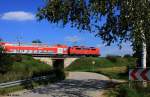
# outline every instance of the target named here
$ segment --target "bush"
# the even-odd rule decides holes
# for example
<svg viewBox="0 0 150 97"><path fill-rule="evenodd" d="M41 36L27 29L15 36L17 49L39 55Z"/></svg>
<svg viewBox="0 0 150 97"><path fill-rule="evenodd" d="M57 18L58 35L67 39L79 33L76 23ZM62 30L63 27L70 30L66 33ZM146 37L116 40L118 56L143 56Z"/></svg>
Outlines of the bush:
<svg viewBox="0 0 150 97"><path fill-rule="evenodd" d="M109 55L105 57L107 58L106 59L110 60L110 61L115 63L116 61L117 63L117 57L119 56Z"/></svg>
<svg viewBox="0 0 150 97"><path fill-rule="evenodd" d="M141 97L137 92L136 90L128 87L128 85L121 85L118 90L119 95L116 97Z"/></svg>
<svg viewBox="0 0 150 97"><path fill-rule="evenodd" d="M7 55L1 53L0 56L0 73L3 74L4 74L10 71L11 68L14 61L11 59L11 56Z"/></svg>
<svg viewBox="0 0 150 97"><path fill-rule="evenodd" d="M20 55L13 55L11 56L13 61L16 62L21 62L22 60L22 56Z"/></svg>
<svg viewBox="0 0 150 97"><path fill-rule="evenodd" d="M128 58L133 57L129 54L125 54L124 57L124 58Z"/></svg>
<svg viewBox="0 0 150 97"><path fill-rule="evenodd" d="M118 85L112 89L107 92L108 96L109 97L150 97L150 86L149 85L146 87L144 87L140 84L142 84L142 82L134 84L136 83L134 82L132 83L130 83L130 88L129 85L127 83Z"/></svg>

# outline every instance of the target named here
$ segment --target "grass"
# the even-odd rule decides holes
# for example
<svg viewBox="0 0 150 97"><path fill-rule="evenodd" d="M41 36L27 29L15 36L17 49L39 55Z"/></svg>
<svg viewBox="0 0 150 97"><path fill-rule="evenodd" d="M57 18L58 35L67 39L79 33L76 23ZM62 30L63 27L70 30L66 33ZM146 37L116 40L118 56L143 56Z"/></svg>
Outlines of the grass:
<svg viewBox="0 0 150 97"><path fill-rule="evenodd" d="M129 87L129 85L127 84L122 84L118 85L113 88L109 89L106 93L107 96L110 97L150 97L150 86L149 85L146 87L142 87L140 84L142 83L138 83L138 86L136 83L136 86L133 82L132 85L133 86L135 87Z"/></svg>
<svg viewBox="0 0 150 97"><path fill-rule="evenodd" d="M72 63L69 67L66 68L67 71L83 71L94 72L103 74L109 76L110 78L121 79L128 79L128 68L126 67L134 67L135 63L136 63L134 58L125 58L117 57L109 58L105 58L97 57L99 58L94 57L90 57L86 58L87 57L81 57L83 58L78 59ZM92 64L93 61L95 61L95 64Z"/></svg>
<svg viewBox="0 0 150 97"><path fill-rule="evenodd" d="M34 77L36 75L40 75L45 74L45 73L50 71L51 70L51 66L49 66L49 65L34 59L30 56L11 56L11 57L13 60L11 65L10 70L4 73L0 73L0 83L5 82L16 80L22 79L30 77ZM21 57L19 59L21 60L16 60L16 58L19 58L17 57Z"/></svg>
<svg viewBox="0 0 150 97"><path fill-rule="evenodd" d="M108 68L110 67L106 68L100 68L94 71L94 72L106 75L107 76L108 76L113 79L113 78L116 79L128 79L128 71L126 70L128 70L126 66L122 66L120 67L112 67Z"/></svg>

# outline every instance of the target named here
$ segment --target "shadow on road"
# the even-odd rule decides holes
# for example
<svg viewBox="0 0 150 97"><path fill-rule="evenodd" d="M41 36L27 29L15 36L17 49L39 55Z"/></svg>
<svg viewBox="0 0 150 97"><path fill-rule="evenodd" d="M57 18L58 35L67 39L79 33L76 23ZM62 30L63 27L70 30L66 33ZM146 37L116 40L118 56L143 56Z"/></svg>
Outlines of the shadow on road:
<svg viewBox="0 0 150 97"><path fill-rule="evenodd" d="M48 86L35 89L34 89L30 91L29 90L29 95L30 93L37 94L44 94L49 95L53 97L65 97L63 96L68 97L91 97L85 94L87 93L85 92L90 91L94 91L103 89L108 88L108 85L109 87L111 83L110 81L100 80L92 80L94 79L88 80L74 80L68 79L63 81L50 85L48 85Z"/></svg>

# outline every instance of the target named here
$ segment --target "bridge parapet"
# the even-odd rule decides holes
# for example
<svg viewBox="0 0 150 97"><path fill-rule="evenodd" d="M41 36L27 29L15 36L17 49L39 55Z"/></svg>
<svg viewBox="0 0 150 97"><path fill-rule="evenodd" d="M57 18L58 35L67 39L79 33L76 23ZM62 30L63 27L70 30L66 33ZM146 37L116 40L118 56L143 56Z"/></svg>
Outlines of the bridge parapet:
<svg viewBox="0 0 150 97"><path fill-rule="evenodd" d="M78 59L77 57L73 58L74 57L68 58L70 57L64 58L58 58L54 57L56 58L44 57L34 57L34 59L40 60L40 61L50 65L51 66L53 66L53 62L54 60L63 59L64 61L64 68L68 67L71 63Z"/></svg>

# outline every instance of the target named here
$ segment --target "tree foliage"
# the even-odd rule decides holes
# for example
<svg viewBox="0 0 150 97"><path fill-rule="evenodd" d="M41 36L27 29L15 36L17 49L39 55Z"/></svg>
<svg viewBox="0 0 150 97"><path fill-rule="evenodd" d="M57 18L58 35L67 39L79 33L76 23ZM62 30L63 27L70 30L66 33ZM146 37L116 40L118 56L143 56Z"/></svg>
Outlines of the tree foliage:
<svg viewBox="0 0 150 97"><path fill-rule="evenodd" d="M103 42L108 44L109 45L112 43L116 42L119 44L123 43L121 42L131 41L133 46L133 49L136 51L141 44L142 42L146 42L148 44L150 36L150 29L149 31L150 25L150 1L148 0L48 0L42 8L39 8L39 13L38 11L37 16L39 20L46 19L50 22L53 23L62 23L64 26L69 23L73 26L71 27L76 27L81 30L86 30L90 32L95 32L97 37L98 37L102 38Z"/></svg>

